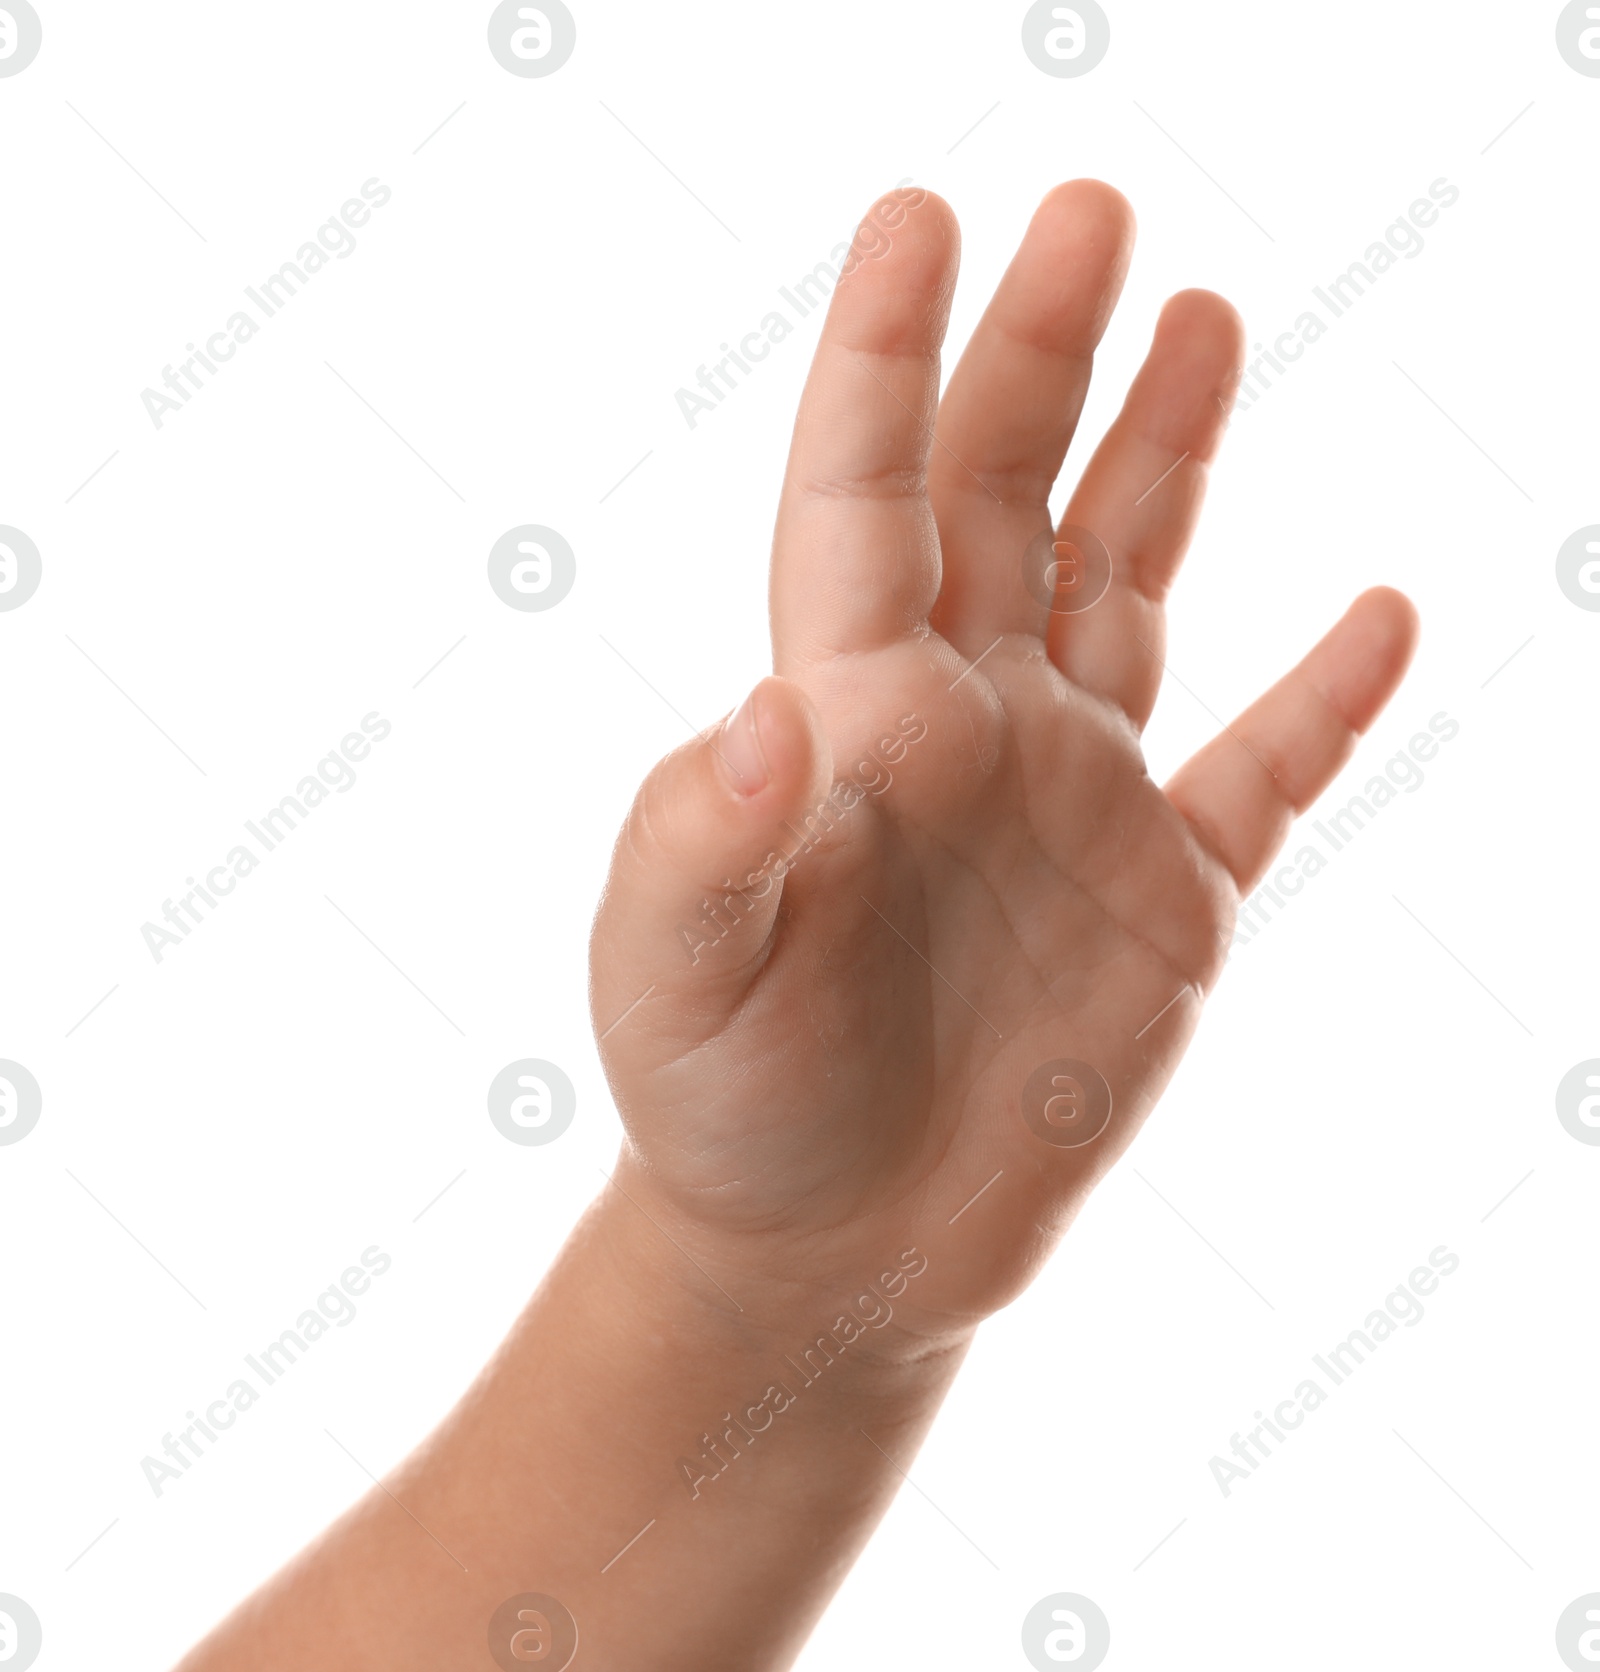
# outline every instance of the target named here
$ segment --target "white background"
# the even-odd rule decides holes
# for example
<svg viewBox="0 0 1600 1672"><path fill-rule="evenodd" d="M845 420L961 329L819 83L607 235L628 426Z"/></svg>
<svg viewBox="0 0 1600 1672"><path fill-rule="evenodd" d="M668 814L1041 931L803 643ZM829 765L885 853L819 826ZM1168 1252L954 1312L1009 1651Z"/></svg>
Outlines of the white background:
<svg viewBox="0 0 1600 1672"><path fill-rule="evenodd" d="M1021 4L580 5L574 57L546 80L509 76L486 50L487 6L40 4L45 49L0 91L4 221L0 516L39 544L45 579L26 607L0 616L0 1047L45 1089L38 1129L0 1154L1 1584L44 1618L43 1668L161 1668L358 1493L388 1467L447 1409L500 1337L609 1165L618 1136L585 1013L585 937L613 831L654 758L732 706L768 666L764 564L788 429L819 314L691 431L672 397L844 238L873 196L908 175L952 201L966 249L950 342L962 344L1043 191L1093 173L1134 200L1141 243L1084 415L1087 440L1109 420L1167 293L1210 285L1274 337L1441 176L1461 199L1230 433L1173 611L1170 685L1147 738L1158 778L1285 668L1364 585L1401 585L1425 619L1416 669L1326 804L1342 803L1441 710L1461 734L1236 960L1166 1101L1028 1297L987 1326L905 1492L804 1655L806 1668L1022 1666L1021 1617L1046 1592L1085 1592L1112 1620L1111 1667L1555 1667L1555 1617L1599 1582L1592 1213L1600 1160L1556 1121L1556 1082L1600 1047L1594 966L1598 615L1568 603L1553 577L1559 543L1596 521L1595 148L1600 88L1561 61L1546 0L1358 9L1111 0L1112 50L1080 80L1044 76L1020 49ZM374 1242L394 1259L360 1307L159 1501L139 1463ZM374 709L394 726L360 771L158 967L139 930ZM1259 1472L1224 1499L1207 1465L1442 1243L1461 1269ZM393 200L183 411L155 430L139 396L376 175ZM578 1085L577 1121L549 1148L513 1148L485 1116L490 1077L524 1055L558 1061ZM548 614L514 613L485 584L488 546L528 521L558 528L577 551L578 583Z"/></svg>

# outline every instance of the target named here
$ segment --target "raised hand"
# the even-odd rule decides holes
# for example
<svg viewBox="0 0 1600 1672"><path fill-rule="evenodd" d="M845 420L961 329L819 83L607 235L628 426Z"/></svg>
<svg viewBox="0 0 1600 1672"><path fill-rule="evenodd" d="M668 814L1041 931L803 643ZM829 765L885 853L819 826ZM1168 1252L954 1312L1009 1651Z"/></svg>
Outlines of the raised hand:
<svg viewBox="0 0 1600 1672"><path fill-rule="evenodd" d="M1416 635L1411 605L1386 589L1365 593L1314 650L1161 789L1147 776L1139 742L1164 673L1164 602L1193 533L1242 362L1242 326L1226 301L1200 290L1170 300L1120 414L1085 468L1054 539L1047 507L1132 250L1132 211L1110 187L1078 180L1046 197L940 400L939 358L955 277L959 234L948 206L924 192L893 194L874 208L832 303L798 416L773 546L771 608L776 670L720 728L667 757L646 781L619 842L592 946L592 1007L630 1146L617 1182L689 1240L707 1276L830 1291L873 1279L885 1258L915 1244L931 1261L899 1312L919 1332L971 1324L1024 1286L1085 1193L1126 1145L1169 1079L1221 971L1235 907L1398 684Z"/></svg>

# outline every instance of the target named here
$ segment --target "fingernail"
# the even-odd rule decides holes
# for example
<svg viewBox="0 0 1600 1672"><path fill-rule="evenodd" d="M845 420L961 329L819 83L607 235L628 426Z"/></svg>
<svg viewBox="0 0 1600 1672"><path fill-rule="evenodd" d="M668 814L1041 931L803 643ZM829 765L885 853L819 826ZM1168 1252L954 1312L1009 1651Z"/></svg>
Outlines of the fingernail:
<svg viewBox="0 0 1600 1672"><path fill-rule="evenodd" d="M725 725L717 746L719 755L736 792L747 797L759 793L770 781L771 773L761 746L756 709L756 694L752 692Z"/></svg>

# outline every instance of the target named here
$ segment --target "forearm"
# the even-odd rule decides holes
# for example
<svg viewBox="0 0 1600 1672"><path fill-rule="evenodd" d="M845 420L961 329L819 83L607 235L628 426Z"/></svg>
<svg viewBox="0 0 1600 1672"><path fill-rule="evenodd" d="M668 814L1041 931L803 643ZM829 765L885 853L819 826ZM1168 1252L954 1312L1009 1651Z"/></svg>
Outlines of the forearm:
<svg viewBox="0 0 1600 1672"><path fill-rule="evenodd" d="M862 1272L860 1288L878 1300L852 1309L852 1298L735 1272L675 1224L670 1239L625 1171L587 1214L546 1281L473 1388L424 1446L192 1652L181 1672L295 1666L309 1672L431 1672L485 1664L491 1617L510 1597L535 1592L559 1599L575 1620L585 1666L644 1672L787 1666L894 1494L964 1354L966 1336L911 1346L891 1320L881 1272ZM903 1288L902 1249L880 1261Z"/></svg>

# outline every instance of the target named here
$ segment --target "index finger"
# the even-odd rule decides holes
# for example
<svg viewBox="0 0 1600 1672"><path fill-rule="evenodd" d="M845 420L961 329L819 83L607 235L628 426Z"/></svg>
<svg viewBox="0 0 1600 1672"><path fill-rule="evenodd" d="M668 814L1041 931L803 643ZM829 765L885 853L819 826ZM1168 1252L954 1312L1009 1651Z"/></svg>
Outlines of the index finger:
<svg viewBox="0 0 1600 1672"><path fill-rule="evenodd" d="M797 416L774 539L771 604L776 667L787 675L819 660L885 644L924 625L940 584L938 542L925 482L939 387L939 354L948 318L960 242L955 217L943 200L919 189L886 194L861 223L834 293Z"/></svg>

